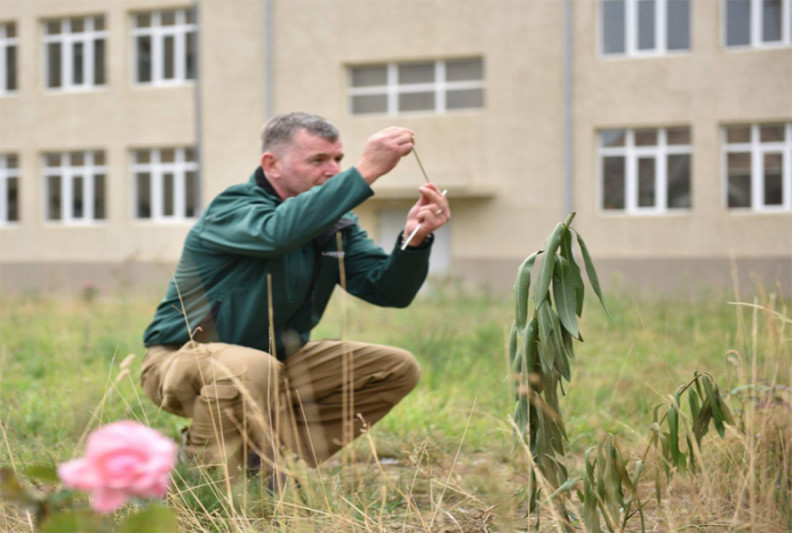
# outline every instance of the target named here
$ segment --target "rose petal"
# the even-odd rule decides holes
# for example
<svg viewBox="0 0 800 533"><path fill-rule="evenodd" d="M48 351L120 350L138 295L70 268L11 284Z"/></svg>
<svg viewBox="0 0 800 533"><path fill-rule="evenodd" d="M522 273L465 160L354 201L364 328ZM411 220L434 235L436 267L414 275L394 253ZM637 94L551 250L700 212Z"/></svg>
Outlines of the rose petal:
<svg viewBox="0 0 800 533"><path fill-rule="evenodd" d="M74 460L63 463L57 467L57 471L59 478L63 481L66 486L82 490L91 490L100 486L102 481L93 467L85 458L79 458Z"/></svg>
<svg viewBox="0 0 800 533"><path fill-rule="evenodd" d="M94 511L105 514L115 511L124 505L130 496L123 491L101 488L93 491L90 501L90 505Z"/></svg>

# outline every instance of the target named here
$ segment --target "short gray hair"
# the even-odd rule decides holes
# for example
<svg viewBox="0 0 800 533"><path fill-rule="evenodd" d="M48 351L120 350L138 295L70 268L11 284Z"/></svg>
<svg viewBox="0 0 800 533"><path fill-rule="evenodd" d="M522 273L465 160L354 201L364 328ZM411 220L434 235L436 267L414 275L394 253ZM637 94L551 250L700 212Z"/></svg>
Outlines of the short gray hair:
<svg viewBox="0 0 800 533"><path fill-rule="evenodd" d="M266 123L261 132L261 152L274 151L290 143L299 129L303 129L316 136L321 137L330 142L336 142L339 138L339 131L331 122L319 116L304 112L292 112L275 116Z"/></svg>

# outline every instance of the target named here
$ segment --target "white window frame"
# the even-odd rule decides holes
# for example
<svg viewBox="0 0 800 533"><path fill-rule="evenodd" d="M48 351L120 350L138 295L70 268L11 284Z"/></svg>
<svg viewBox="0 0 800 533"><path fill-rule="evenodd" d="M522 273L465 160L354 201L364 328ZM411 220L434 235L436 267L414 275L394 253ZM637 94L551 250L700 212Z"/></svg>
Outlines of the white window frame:
<svg viewBox="0 0 800 533"><path fill-rule="evenodd" d="M49 92L64 92L93 90L107 86L106 65L103 65L104 73L104 81L101 85L94 83L95 40L100 39L104 41L106 52L108 51L108 32L104 29L96 31L94 21L97 16L104 19L104 15L93 15L82 17L67 17L55 19L49 19L42 22L43 46L42 77L44 89ZM61 85L57 87L50 87L48 83L49 69L48 43L61 43ZM80 85L72 82L73 73L72 50L75 43L83 43L84 56L82 65L83 81ZM76 19L82 19L84 23L84 31L80 33L70 33L70 21ZM54 35L47 34L47 24L59 22L61 26L61 33Z"/></svg>
<svg viewBox="0 0 800 533"><path fill-rule="evenodd" d="M763 0L750 0L750 44L727 45L727 0L722 0L720 12L721 16L720 28L721 45L725 48L731 50L761 49L780 48L791 46L791 6L792 0L783 0L782 5L782 29L781 27L782 39L779 41L772 41L764 42L763 37L762 26Z"/></svg>
<svg viewBox="0 0 800 533"><path fill-rule="evenodd" d="M8 221L8 208L7 201L8 181L16 178L18 195L20 194L20 174L19 165L14 168L8 168L8 156L12 155L16 156L16 154L0 154L0 226L9 226L18 224L20 220ZM20 204L20 199L18 196L17 203ZM18 155L16 160L19 162Z"/></svg>
<svg viewBox="0 0 800 533"><path fill-rule="evenodd" d="M18 72L16 73L17 89L7 90L8 74L8 66L6 62L6 50L13 47L17 49L17 68L19 64L19 37L7 37L7 30L10 25L16 26L16 22L4 22L0 24L0 95L10 95L18 92L19 82Z"/></svg>
<svg viewBox="0 0 800 533"><path fill-rule="evenodd" d="M103 219L95 219L94 192L95 187L94 180L94 175L104 175L105 189L107 195L109 183L107 168L105 164L99 165L95 164L94 154L100 150L84 151L52 152L45 153L42 157L42 209L43 219L47 224L82 225L96 225L103 224L108 219L107 198L102 199L107 209ZM56 220L48 218L49 197L48 180L52 176L60 176L61 210L61 218ZM74 217L71 210L73 200L72 183L75 178L82 178L82 190L84 202L82 217ZM77 153L83 154L84 160L83 166L72 166L69 160L71 155ZM48 155L58 155L60 159L60 165L56 167L48 166L47 161Z"/></svg>
<svg viewBox="0 0 800 533"><path fill-rule="evenodd" d="M200 198L200 184L199 165L197 161L186 161L186 151L193 147L164 147L160 148L145 148L131 150L131 166L132 204L131 209L133 219L140 222L154 222L163 223L191 221L196 219L201 211ZM148 173L150 177L150 189L151 213L149 217L139 217L137 208L138 198L137 173ZM197 204L194 217L185 217L186 201L185 193L186 187L186 176L188 172L195 172ZM164 215L164 177L166 173L173 173L173 215L169 216ZM161 163L161 150L174 150L175 157L173 162ZM136 152L147 151L150 155L150 163L136 163Z"/></svg>
<svg viewBox="0 0 800 533"><path fill-rule="evenodd" d="M131 14L132 36L132 69L131 78L135 86L152 87L167 87L184 85L194 83L195 78L187 78L186 67L186 42L188 34L195 33L195 43L198 39L196 22L187 22L186 12L194 8L179 8L173 9L136 12ZM137 39L142 36L150 37L151 45L151 64L150 81L138 81L138 56ZM173 56L173 62L175 70L175 77L171 79L164 78L164 42L166 37L173 37L174 45ZM162 15L169 12L175 13L175 24L171 26L161 26ZM136 27L136 20L138 16L145 16L149 14L150 18L150 26L142 28Z"/></svg>
<svg viewBox="0 0 800 533"><path fill-rule="evenodd" d="M690 212L692 207L668 208L667 203L668 188L667 161L669 155L692 155L692 145L667 145L667 130L687 127L691 131L690 126L673 126L656 128L643 127L637 128L609 128L598 131L597 136L598 147L599 207L601 213L608 214L644 215L682 214ZM604 157L623 157L625 166L625 204L623 209L606 209L603 205L604 190L603 161ZM639 207L638 202L638 175L637 162L639 157L651 157L655 159L655 205L651 207ZM602 147L602 131L619 130L624 130L625 145L618 147ZM657 134L656 146L635 146L635 134L636 130L656 130ZM690 181L692 176L690 171Z"/></svg>
<svg viewBox="0 0 800 533"><path fill-rule="evenodd" d="M691 29L692 21L691 4L693 0L689 0L689 43L689 48L673 49L667 49L667 0L655 0L655 47L650 50L639 50L637 44L638 16L638 0L625 0L625 51L609 53L603 50L605 30L603 22L603 1L599 0L598 5L598 20L599 30L596 34L599 36L598 49L602 58L643 58L660 56L685 54L691 51Z"/></svg>
<svg viewBox="0 0 800 533"><path fill-rule="evenodd" d="M760 142L760 125L774 125L776 123L763 123L750 125L750 143L727 143L727 128L736 126L730 125L723 126L722 131L723 148L722 152L723 186L723 208L734 213L751 212L765 213L790 212L792 195L791 187L792 153L791 123L784 124L784 141L772 142ZM751 158L751 207L728 207L728 153L749 153ZM764 154L781 153L783 158L783 174L782 178L783 200L782 205L764 205Z"/></svg>
<svg viewBox="0 0 800 533"><path fill-rule="evenodd" d="M436 60L403 63L395 62L375 64L374 66L387 66L387 85L360 87L353 87L348 80L348 107L349 115L354 117L369 116L394 116L412 114L441 114L480 109L485 107L446 109L446 92L452 90L459 90L480 89L485 91L485 78L480 80L452 81L446 81L446 63L459 58L448 58ZM399 67L405 64L433 64L435 75L433 82L410 84L399 84ZM434 108L429 110L399 111L399 96L404 93L432 92L434 96ZM387 112L365 113L353 113L353 97L365 95L388 95ZM369 65L348 65L348 76L353 69ZM483 61L483 57L465 58Z"/></svg>

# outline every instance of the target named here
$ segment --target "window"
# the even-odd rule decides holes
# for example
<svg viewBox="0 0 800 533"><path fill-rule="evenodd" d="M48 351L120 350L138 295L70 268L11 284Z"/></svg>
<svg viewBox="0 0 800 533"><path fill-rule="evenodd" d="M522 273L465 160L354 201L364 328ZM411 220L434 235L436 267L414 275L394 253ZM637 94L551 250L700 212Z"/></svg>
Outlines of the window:
<svg viewBox="0 0 800 533"><path fill-rule="evenodd" d="M351 114L385 114L393 116L399 113L418 112L431 112L440 113L462 109L475 109L484 107L484 83L483 60L478 58L405 63L395 63L349 67L349 97Z"/></svg>
<svg viewBox="0 0 800 533"><path fill-rule="evenodd" d="M196 78L197 62L197 28L193 9L181 9L137 13L133 15L133 48L135 52L134 77L137 84L170 85L180 84Z"/></svg>
<svg viewBox="0 0 800 533"><path fill-rule="evenodd" d="M0 154L0 226L10 222L15 222L19 220L19 174L18 159L16 155L8 154Z"/></svg>
<svg viewBox="0 0 800 533"><path fill-rule="evenodd" d="M77 151L60 153L47 153L43 155L45 199L44 199L46 220L70 223L84 223L106 219L106 174L105 153L101 151Z"/></svg>
<svg viewBox="0 0 800 533"><path fill-rule="evenodd" d="M17 53L18 39L16 33L16 25L12 22L7 23L0 23L0 95L17 91Z"/></svg>
<svg viewBox="0 0 800 533"><path fill-rule="evenodd" d="M50 89L79 90L105 85L105 59L107 34L103 16L90 16L59 19L44 22L44 76L46 87Z"/></svg>
<svg viewBox="0 0 800 533"><path fill-rule="evenodd" d="M181 220L198 216L200 204L200 191L198 173L198 166L194 149L190 148L167 148L165 149L142 149L133 151L132 174L135 203L134 211L136 218L164 221L171 220Z"/></svg>
<svg viewBox="0 0 800 533"><path fill-rule="evenodd" d="M725 127L723 133L723 144L727 207L731 209L749 209L755 211L787 211L791 209L791 124L761 124L759 125L739 125Z"/></svg>
<svg viewBox="0 0 800 533"><path fill-rule="evenodd" d="M748 47L790 46L791 41L791 0L724 0L724 42L727 47Z"/></svg>
<svg viewBox="0 0 800 533"><path fill-rule="evenodd" d="M601 0L601 47L603 55L616 55L639 56L661 55L672 52L686 51L690 49L690 0Z"/></svg>
<svg viewBox="0 0 800 533"><path fill-rule="evenodd" d="M669 210L691 209L691 130L687 127L626 130L603 130L599 132L599 145L602 209L606 211L621 211L638 214L649 213L662 213Z"/></svg>

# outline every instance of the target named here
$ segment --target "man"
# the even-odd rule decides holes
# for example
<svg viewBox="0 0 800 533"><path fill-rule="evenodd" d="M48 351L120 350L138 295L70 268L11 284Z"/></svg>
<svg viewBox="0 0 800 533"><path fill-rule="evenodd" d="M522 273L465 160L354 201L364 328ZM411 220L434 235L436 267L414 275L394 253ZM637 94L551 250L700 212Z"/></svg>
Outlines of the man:
<svg viewBox="0 0 800 533"><path fill-rule="evenodd" d="M263 129L261 163L247 183L232 186L215 198L187 235L176 273L143 338L147 349L141 377L144 390L155 403L172 414L192 418L192 425L184 436L184 451L200 464L226 464L232 476L244 465L248 454L258 453L266 467L275 467L278 450L289 448L314 467L359 435L363 425L378 421L415 386L420 371L412 354L398 348L345 341L309 341L310 331L318 323L337 282L350 293L379 306L403 307L409 305L426 277L433 232L451 218L445 195L430 183L422 186L392 253L387 255L368 238L350 211L374 194L370 185L386 174L414 147L413 131L393 126L370 137L356 166L340 171L343 153L338 131L330 122L305 112L275 116ZM420 226L405 250L399 246Z"/></svg>

